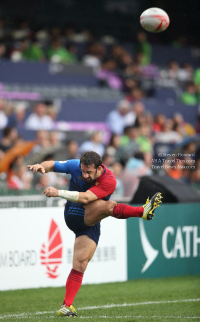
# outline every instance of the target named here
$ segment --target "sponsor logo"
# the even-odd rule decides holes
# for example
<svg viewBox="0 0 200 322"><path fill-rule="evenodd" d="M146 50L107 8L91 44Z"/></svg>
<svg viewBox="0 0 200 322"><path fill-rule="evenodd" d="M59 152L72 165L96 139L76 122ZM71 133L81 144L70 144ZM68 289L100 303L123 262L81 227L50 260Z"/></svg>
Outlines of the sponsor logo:
<svg viewBox="0 0 200 322"><path fill-rule="evenodd" d="M15 250L14 251L10 251L6 253L0 253L0 267L15 267L28 266L32 266L36 265L37 259L37 255L35 251L33 250L27 250L23 251Z"/></svg>
<svg viewBox="0 0 200 322"><path fill-rule="evenodd" d="M159 253L159 251L154 249L151 245L147 237L142 219L140 219L139 222L140 236L143 249L145 255L147 259L146 263L145 264L142 269L141 273L144 273L150 266L155 260Z"/></svg>
<svg viewBox="0 0 200 322"><path fill-rule="evenodd" d="M162 236L162 247L163 255L168 259L180 257L181 258L198 257L199 255L198 249L198 245L200 245L200 238L198 235L198 226L184 226L182 227L178 226L177 228L171 227L173 226L169 226L164 229ZM170 248L169 244L170 240L172 242L172 246Z"/></svg>
<svg viewBox="0 0 200 322"><path fill-rule="evenodd" d="M58 277L59 275L57 272L59 266L62 262L62 257L63 249L62 240L59 228L58 226L52 218L49 231L47 246L43 243L40 252L40 256L41 264L46 266L46 273L48 277L48 278L52 278L54 279Z"/></svg>
<svg viewBox="0 0 200 322"><path fill-rule="evenodd" d="M200 255L200 251L198 250L198 246L200 249L200 237L198 233L198 226L179 226L175 228L171 226L167 226L164 230L162 234L161 241L161 247L163 255L166 259L180 258L199 257ZM153 248L148 239L145 230L143 220L142 222L142 218L139 222L139 226L141 242L144 253L147 259L146 262L141 271L142 274L149 268L156 259L159 254L158 250Z"/></svg>

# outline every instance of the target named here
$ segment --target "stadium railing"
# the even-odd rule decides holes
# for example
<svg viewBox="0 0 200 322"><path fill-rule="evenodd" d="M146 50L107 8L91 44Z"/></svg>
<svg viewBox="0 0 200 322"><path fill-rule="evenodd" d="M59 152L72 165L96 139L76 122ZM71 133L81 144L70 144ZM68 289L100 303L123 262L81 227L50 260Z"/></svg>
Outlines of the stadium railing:
<svg viewBox="0 0 200 322"><path fill-rule="evenodd" d="M0 196L0 208L28 208L49 207L57 207L64 206L66 202L64 199L56 198L46 198L46 196L40 195L27 195L25 196ZM111 199L117 202L126 203L127 203L133 198L127 197L119 197L115 196Z"/></svg>

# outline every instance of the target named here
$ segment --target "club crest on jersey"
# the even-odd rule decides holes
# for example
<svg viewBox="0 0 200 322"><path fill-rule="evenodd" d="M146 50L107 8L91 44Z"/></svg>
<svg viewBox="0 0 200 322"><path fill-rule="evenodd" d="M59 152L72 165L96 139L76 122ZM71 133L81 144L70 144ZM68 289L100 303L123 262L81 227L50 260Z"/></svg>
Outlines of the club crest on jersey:
<svg viewBox="0 0 200 322"><path fill-rule="evenodd" d="M99 185L99 182L97 182L96 181L95 186Z"/></svg>

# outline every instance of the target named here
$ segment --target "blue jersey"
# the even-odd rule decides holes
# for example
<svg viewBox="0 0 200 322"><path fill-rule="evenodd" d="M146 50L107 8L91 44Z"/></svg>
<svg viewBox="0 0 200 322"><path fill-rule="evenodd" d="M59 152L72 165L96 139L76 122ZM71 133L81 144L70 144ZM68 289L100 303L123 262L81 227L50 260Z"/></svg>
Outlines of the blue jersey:
<svg viewBox="0 0 200 322"><path fill-rule="evenodd" d="M83 180L82 175L82 171L80 167L80 160L74 159L75 160L62 161L58 161L54 162L54 172L57 172L69 174L71 175L69 189L71 191L86 192L92 185L92 183L88 183Z"/></svg>
<svg viewBox="0 0 200 322"><path fill-rule="evenodd" d="M104 174L97 178L96 187L94 182L88 183L83 179L82 175L82 171L80 167L80 160L73 159L75 160L62 161L58 161L54 162L54 172L66 173L71 175L69 189L71 191L85 192L91 188L91 191L94 190L93 192L101 199L108 200L113 192L115 188L115 183L113 189L113 184L110 184L114 176L111 171L107 169L102 165L104 169ZM65 208L65 220L68 227L75 233L77 237L81 235L87 235L97 243L99 239L100 233L100 223L90 227L84 224L84 214L85 210L83 204L67 201ZM108 180L105 180L105 175ZM107 181L109 182L106 186ZM102 186L102 189L99 187Z"/></svg>

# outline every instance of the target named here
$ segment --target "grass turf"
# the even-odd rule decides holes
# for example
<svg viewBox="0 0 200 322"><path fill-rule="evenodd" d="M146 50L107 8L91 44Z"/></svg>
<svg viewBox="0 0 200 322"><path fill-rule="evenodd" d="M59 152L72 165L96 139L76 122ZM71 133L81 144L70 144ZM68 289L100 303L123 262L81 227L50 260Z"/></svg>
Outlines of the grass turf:
<svg viewBox="0 0 200 322"><path fill-rule="evenodd" d="M79 316L86 321L107 321L111 322L118 321L149 321L163 321L200 321L200 301L192 302L160 303L156 304L140 305L134 305L134 303L152 302L159 301L175 301L200 298L200 276L186 276L184 277L179 277L156 279L135 280L121 283L115 283L96 285L83 285L80 290L76 298L74 305L78 312ZM59 321L63 317L58 317L56 312L62 303L64 291L64 288L42 288L38 289L10 291L0 292L0 320L5 321L29 321L27 322L35 321L39 322L46 321ZM105 306L103 305L116 304L120 306L109 308L80 309L89 306ZM132 306L121 306L122 303L133 304ZM36 312L41 312L41 314L36 314Z"/></svg>

